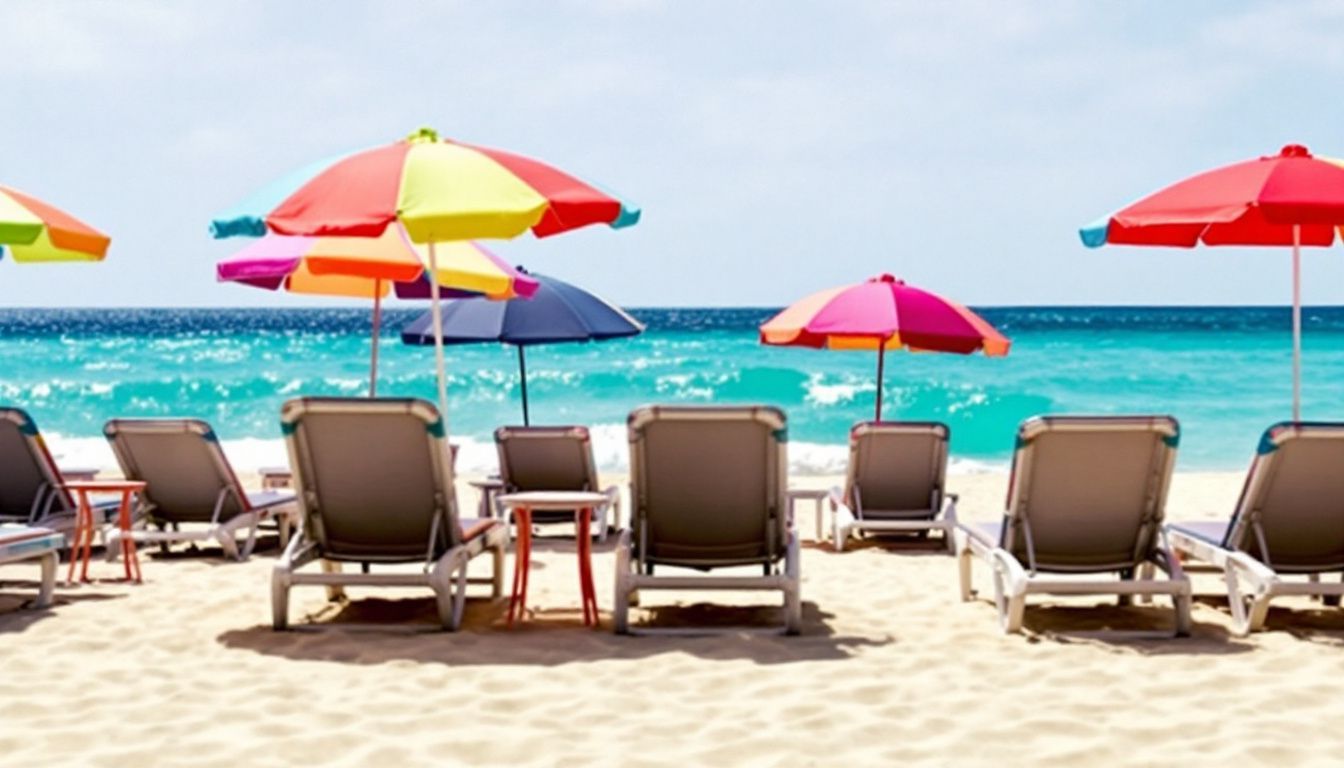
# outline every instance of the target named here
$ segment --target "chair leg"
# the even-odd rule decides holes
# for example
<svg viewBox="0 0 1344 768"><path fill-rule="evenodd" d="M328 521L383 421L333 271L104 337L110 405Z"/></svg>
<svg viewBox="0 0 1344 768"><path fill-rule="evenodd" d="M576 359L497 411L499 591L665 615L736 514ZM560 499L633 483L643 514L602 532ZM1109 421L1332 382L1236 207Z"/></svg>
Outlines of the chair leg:
<svg viewBox="0 0 1344 768"><path fill-rule="evenodd" d="M1133 605L1134 601L1134 596L1130 594L1121 593L1117 595L1117 605L1121 607L1127 607ZM1131 581L1137 578L1137 569L1128 569L1120 572L1119 576L1122 581Z"/></svg>
<svg viewBox="0 0 1344 768"><path fill-rule="evenodd" d="M1175 614L1175 637L1188 637L1191 633L1192 595L1188 592L1173 595L1173 606ZM1151 595L1147 601L1151 602Z"/></svg>
<svg viewBox="0 0 1344 768"><path fill-rule="evenodd" d="M1138 567L1138 577L1140 580L1151 581L1155 578L1156 565L1150 561L1146 561ZM1148 605L1153 603L1154 599L1152 593L1143 593L1137 598L1140 604Z"/></svg>
<svg viewBox="0 0 1344 768"><path fill-rule="evenodd" d="M614 633L623 635L629 633L629 610L631 602L631 590L628 580L631 575L631 567L630 548L627 534L623 533L618 544L615 571L615 586L612 612Z"/></svg>
<svg viewBox="0 0 1344 768"><path fill-rule="evenodd" d="M273 570L271 587L272 615L273 629L278 631L288 629L288 606L291 570L284 564L277 564Z"/></svg>
<svg viewBox="0 0 1344 768"><path fill-rule="evenodd" d="M1267 590L1262 592L1247 592L1243 590L1241 582L1232 566L1228 565L1225 571L1225 579L1228 589L1229 606L1232 616L1235 633L1241 637L1263 628L1266 619L1271 595Z"/></svg>
<svg viewBox="0 0 1344 768"><path fill-rule="evenodd" d="M1007 582L1007 576L999 565L995 563L994 572L995 602L998 611L1001 629L1006 634L1018 633L1022 630L1025 608L1025 593L1012 588Z"/></svg>
<svg viewBox="0 0 1344 768"><path fill-rule="evenodd" d="M491 594L492 600L499 600L502 596L505 569L506 547L504 540L491 547L492 553L492 589Z"/></svg>
<svg viewBox="0 0 1344 768"><path fill-rule="evenodd" d="M972 578L972 566L973 552L968 542L964 540L964 534L958 534L958 551L957 556L958 560L959 582L961 601L967 602L973 599Z"/></svg>
<svg viewBox="0 0 1344 768"><path fill-rule="evenodd" d="M1341 595L1336 594L1332 595L1322 595L1321 598L1323 605L1330 607L1339 607L1341 604ZM1344 574L1341 574L1341 581L1344 581Z"/></svg>
<svg viewBox="0 0 1344 768"><path fill-rule="evenodd" d="M800 584L800 553L798 540L794 537L790 539L785 565L786 585L784 589L785 633L789 635L798 635L801 631L802 618Z"/></svg>
<svg viewBox="0 0 1344 768"><path fill-rule="evenodd" d="M42 555L40 563L41 579L38 597L34 604L35 608L47 608L52 604L56 574L58 567L59 555L53 550Z"/></svg>
<svg viewBox="0 0 1344 768"><path fill-rule="evenodd" d="M346 595L342 586L334 584L330 584L325 587L328 600L334 602L345 600ZM322 560L321 565L322 571L328 573L342 573L342 563L328 560Z"/></svg>

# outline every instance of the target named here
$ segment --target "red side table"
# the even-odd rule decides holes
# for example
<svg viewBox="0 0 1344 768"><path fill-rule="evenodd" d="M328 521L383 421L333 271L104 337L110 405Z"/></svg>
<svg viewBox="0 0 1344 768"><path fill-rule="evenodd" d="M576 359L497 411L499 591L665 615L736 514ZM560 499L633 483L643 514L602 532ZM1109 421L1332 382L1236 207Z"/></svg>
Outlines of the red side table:
<svg viewBox="0 0 1344 768"><path fill-rule="evenodd" d="M498 495L496 501L506 513L512 509L515 525L515 566L509 611L509 626L513 627L515 616L521 619L525 610L531 550L532 511L537 510L575 510L577 533L576 549L585 626L596 626L598 622L598 610L591 568L591 522L593 508L610 502L606 494L589 492L559 492L535 491Z"/></svg>
<svg viewBox="0 0 1344 768"><path fill-rule="evenodd" d="M89 500L89 493L120 493L120 500L117 523L123 535L120 540L126 580L140 583L142 579L135 543L131 535L131 500L133 495L144 490L146 483L142 481L109 480L101 481L87 481L67 482L63 485L78 496L77 518L67 581L73 583L77 561L83 560L80 578L82 582L89 582L88 567L91 556L91 546L95 527L93 508Z"/></svg>

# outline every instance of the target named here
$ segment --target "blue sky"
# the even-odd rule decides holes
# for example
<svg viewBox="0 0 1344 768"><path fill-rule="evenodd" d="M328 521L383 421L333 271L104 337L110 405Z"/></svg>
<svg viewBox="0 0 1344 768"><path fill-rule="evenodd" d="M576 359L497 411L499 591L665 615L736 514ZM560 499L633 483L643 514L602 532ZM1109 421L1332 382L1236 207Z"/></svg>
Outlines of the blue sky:
<svg viewBox="0 0 1344 768"><path fill-rule="evenodd" d="M1276 150L1290 141L1344 157L1344 106L1333 88L1344 74L1344 7L1337 3L1132 2L543 2L96 2L9 0L0 7L0 46L5 52L0 180L66 208L114 236L109 260L99 265L0 265L0 304L11 306L294 306L332 303L214 283L213 263L241 245L208 239L209 217L287 170L333 153L388 142L424 124L456 138L530 154L620 191L645 207L643 223L625 231L593 229L541 241L528 237L498 245L498 252L533 269L569 279L626 305L780 305L818 289L887 271L970 304L1079 304L1284 303L1289 295L1289 254L1274 250L1083 249L1076 227L1188 173ZM1316 250L1305 256L1305 301L1344 304L1344 252Z"/></svg>

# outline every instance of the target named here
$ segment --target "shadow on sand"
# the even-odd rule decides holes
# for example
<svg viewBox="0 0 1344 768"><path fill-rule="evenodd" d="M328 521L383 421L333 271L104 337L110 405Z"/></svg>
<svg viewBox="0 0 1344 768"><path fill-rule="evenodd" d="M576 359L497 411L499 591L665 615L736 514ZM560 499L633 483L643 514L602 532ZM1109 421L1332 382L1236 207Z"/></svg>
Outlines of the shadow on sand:
<svg viewBox="0 0 1344 768"><path fill-rule="evenodd" d="M787 637L739 631L703 636L615 636L606 615L598 629L585 628L578 610L546 610L532 613L512 630L507 627L507 601L469 600L462 628L458 633L436 632L433 600L416 598L396 599L369 598L329 605L323 612L303 619L312 622L307 630L274 632L268 625L228 631L217 637L222 645L287 658L375 665L395 660L452 665L529 665L546 666L613 659L638 659L666 653L690 654L705 659L749 659L761 665L848 659L857 648L890 644L893 639L837 636L826 622L830 616L804 601L802 635ZM779 607L693 604L642 609L636 614L642 626L707 628L773 628L781 621ZM378 627L368 632L371 642L351 643L349 635L372 624ZM342 625L365 625L358 630Z"/></svg>
<svg viewBox="0 0 1344 768"><path fill-rule="evenodd" d="M26 582L15 580L5 580L6 592L0 592L0 634L24 632L31 625L48 618L56 618L62 607L83 602L94 602L124 599L127 595L120 593L73 591L63 588L58 584L51 607L36 610L31 607L36 601L39 585L39 581ZM9 591L9 586L19 591Z"/></svg>

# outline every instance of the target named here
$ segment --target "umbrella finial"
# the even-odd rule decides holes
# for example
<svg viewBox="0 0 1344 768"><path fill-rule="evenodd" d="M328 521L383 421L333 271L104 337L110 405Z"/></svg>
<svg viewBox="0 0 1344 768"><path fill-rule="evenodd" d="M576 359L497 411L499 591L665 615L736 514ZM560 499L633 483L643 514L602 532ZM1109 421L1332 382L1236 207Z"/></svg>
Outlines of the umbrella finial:
<svg viewBox="0 0 1344 768"><path fill-rule="evenodd" d="M904 285L904 281L899 279L888 273L883 273L870 279L868 282Z"/></svg>
<svg viewBox="0 0 1344 768"><path fill-rule="evenodd" d="M1280 157L1303 157L1308 158L1312 157L1311 153L1304 145L1296 144L1288 144L1283 146L1280 152Z"/></svg>
<svg viewBox="0 0 1344 768"><path fill-rule="evenodd" d="M434 143L439 141L439 137L437 131L429 127L422 126L412 133L407 136L407 141L411 143Z"/></svg>

